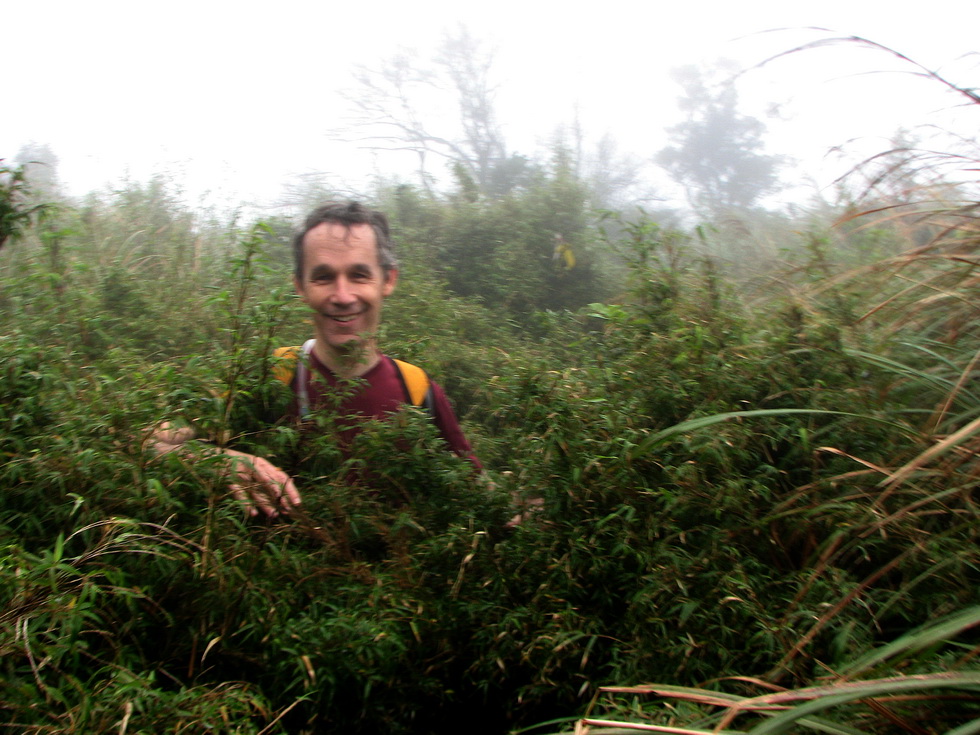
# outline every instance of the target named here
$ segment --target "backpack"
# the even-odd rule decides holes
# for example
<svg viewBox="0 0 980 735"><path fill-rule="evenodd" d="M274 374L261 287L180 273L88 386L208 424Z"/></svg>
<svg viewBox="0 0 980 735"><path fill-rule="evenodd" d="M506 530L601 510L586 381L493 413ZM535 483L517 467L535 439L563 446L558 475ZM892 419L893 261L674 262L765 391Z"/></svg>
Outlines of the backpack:
<svg viewBox="0 0 980 735"><path fill-rule="evenodd" d="M300 418L306 418L310 413L309 399L307 388L309 369L308 364L309 356L315 343L315 339L309 339L301 346L281 347L274 350L273 357L280 358L273 368L274 377L287 385L292 386L296 394ZM430 379L422 368L393 358L406 396L410 404L425 409L434 419L435 411Z"/></svg>

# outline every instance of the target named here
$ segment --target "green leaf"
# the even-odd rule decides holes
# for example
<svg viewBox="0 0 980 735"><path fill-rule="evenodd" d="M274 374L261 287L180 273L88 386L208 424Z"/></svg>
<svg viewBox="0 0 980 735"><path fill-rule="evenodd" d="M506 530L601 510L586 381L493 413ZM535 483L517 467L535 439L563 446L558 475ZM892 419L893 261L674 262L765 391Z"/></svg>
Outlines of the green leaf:
<svg viewBox="0 0 980 735"><path fill-rule="evenodd" d="M804 414L846 416L885 424L908 432L908 428L894 422L867 415L844 412L813 409L788 409L763 409L722 413L688 420L665 429L647 438L634 447L630 454L631 458L636 458L644 455L670 439L677 435L702 429L727 421L734 419Z"/></svg>
<svg viewBox="0 0 980 735"><path fill-rule="evenodd" d="M980 606L975 606L911 632L888 644L869 653L846 667L840 672L842 676L852 677L875 666L880 663L901 653L922 649L949 639L969 628L980 624Z"/></svg>
<svg viewBox="0 0 980 735"><path fill-rule="evenodd" d="M863 699L935 689L958 689L977 690L980 686L980 674L942 674L900 677L884 680L874 680L825 688L826 694L821 694L815 699L781 713L769 720L761 723L750 731L750 735L776 735L787 732L807 716L819 712L847 703Z"/></svg>

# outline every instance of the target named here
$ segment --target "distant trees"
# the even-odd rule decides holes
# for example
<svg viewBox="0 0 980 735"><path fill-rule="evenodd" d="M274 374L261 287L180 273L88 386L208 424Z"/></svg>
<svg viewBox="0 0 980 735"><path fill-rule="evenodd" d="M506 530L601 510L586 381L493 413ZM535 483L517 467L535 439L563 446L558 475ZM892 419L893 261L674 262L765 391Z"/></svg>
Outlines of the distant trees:
<svg viewBox="0 0 980 735"><path fill-rule="evenodd" d="M146 182L126 181L108 195L86 197L79 209L79 233L94 243L101 243L104 262L124 262L138 264L155 273L172 272L184 274L184 269L199 264L201 243L196 231L194 216L181 201L179 191L163 175L155 175Z"/></svg>
<svg viewBox="0 0 980 735"><path fill-rule="evenodd" d="M525 314L534 310L577 308L597 299L603 291L592 243L596 239L590 216L588 187L574 174L568 152L558 147L551 160L525 189L501 199L476 202L458 199L450 204L437 241L438 265L452 291L465 296L477 296L491 304L504 306L513 314Z"/></svg>
<svg viewBox="0 0 980 735"><path fill-rule="evenodd" d="M618 190L635 182L635 170L617 154L613 141L607 136L588 160L581 152L582 146L569 146L561 135L556 136L546 163L509 150L497 116L491 74L493 54L463 26L446 36L434 58L425 61L403 51L375 70L362 69L356 76L357 86L346 95L356 111L355 124L365 144L383 149L412 151L417 157L420 188L402 185L384 195L414 260L428 263L429 273L437 273L454 294L477 298L516 317L542 310L576 308L602 297L600 269L591 246L595 238L591 207L609 202ZM448 176L437 191L430 167L432 157L445 163Z"/></svg>
<svg viewBox="0 0 980 735"><path fill-rule="evenodd" d="M548 166L509 149L496 111L495 87L492 81L493 53L463 26L446 35L434 58L425 60L403 50L373 69L361 68L355 75L356 85L345 94L354 110L353 124L359 135L358 140L369 147L392 151L410 151L417 157L420 183L426 191L433 194L432 158L444 162L457 196L471 202L481 198L499 199L519 190L528 190L546 174ZM588 151L576 126L571 144L562 130L557 133L550 152L562 147L570 172L588 186L588 203L601 208L623 204L623 194L639 182L639 162L618 152L615 140L607 133Z"/></svg>
<svg viewBox="0 0 980 735"><path fill-rule="evenodd" d="M621 153L614 137L607 133L598 140L589 152L579 152L579 175L588 184L590 200L596 208L615 209L631 204L636 189L641 183L641 164L638 158L628 153Z"/></svg>
<svg viewBox="0 0 980 735"><path fill-rule="evenodd" d="M13 160L23 168L25 179L35 199L43 201L50 201L60 198L61 186L58 177L58 169L59 159L47 144L32 142L21 146Z"/></svg>
<svg viewBox="0 0 980 735"><path fill-rule="evenodd" d="M362 68L355 74L356 86L345 95L355 110L353 124L362 134L361 140L375 148L412 151L418 157L418 171L424 186L430 186L429 158L434 157L449 162L458 180L470 181L482 192L506 193L515 184L526 162L519 156L509 157L494 105L494 88L489 78L494 55L462 25L453 33L447 34L435 57L427 62L421 62L410 52L402 51L382 63L379 69Z"/></svg>
<svg viewBox="0 0 980 735"><path fill-rule="evenodd" d="M15 166L6 165L4 159L0 159L0 249L8 242L16 241L22 237L36 218L40 217L51 208L36 196L32 184L31 170L25 162Z"/></svg>
<svg viewBox="0 0 980 735"><path fill-rule="evenodd" d="M24 199L26 195L27 186L24 180L24 172L22 167L8 168L0 158L0 249L9 240L17 239L30 223L31 213L25 204Z"/></svg>
<svg viewBox="0 0 980 735"><path fill-rule="evenodd" d="M692 65L673 70L673 77L684 90L678 102L687 119L669 129L671 143L657 154L656 159L687 192L690 203L701 214L715 217L736 208L751 208L761 197L778 189L777 173L781 164L781 158L764 153L763 137L766 127L760 120L741 114L738 109L738 94L731 78L734 70L730 62L720 62L716 69L706 72Z"/></svg>
<svg viewBox="0 0 980 735"><path fill-rule="evenodd" d="M570 153L558 145L548 164L537 164L523 185L504 196L494 197L476 192L475 184L461 185L444 197L404 184L381 192L380 206L392 215L404 267L430 278L434 276L456 295L475 298L509 318L544 310L576 309L605 296L602 262L595 244L599 240L589 204L589 187L574 171Z"/></svg>

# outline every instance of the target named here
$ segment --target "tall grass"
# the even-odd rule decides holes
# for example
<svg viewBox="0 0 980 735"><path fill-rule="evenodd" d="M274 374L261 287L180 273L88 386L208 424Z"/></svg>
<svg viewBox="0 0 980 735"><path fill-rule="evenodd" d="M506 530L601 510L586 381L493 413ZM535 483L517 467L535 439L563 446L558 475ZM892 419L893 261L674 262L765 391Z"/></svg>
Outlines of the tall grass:
<svg viewBox="0 0 980 735"><path fill-rule="evenodd" d="M757 620L783 633L774 649L776 664L765 672L743 664L727 668L741 676L705 676L699 687L678 686L675 678L662 679L665 684L604 687L606 717L589 713L575 725L576 734L648 731L682 733L733 732L771 733L804 730L843 734L893 732L962 734L980 731L980 696L975 629L978 621L976 586L978 513L974 497L980 424L973 385L978 363L976 278L978 245L974 183L950 184L950 172L974 172L978 156L962 151L951 153L906 147L889 150L862 163L853 174L867 176L862 202L838 219L839 232L899 231L907 240L906 251L847 268L827 267L826 247L811 252L820 262L819 275L793 291L798 325L810 320L832 325L843 365L850 365L849 389L859 416L850 431L867 434L873 422L890 435L884 446L852 441L856 437L811 426L796 439L819 465L832 457L846 461L770 501L761 515L770 544L787 553L803 540L805 552L793 594L780 607L780 616L757 608ZM653 433L634 448L634 456L663 453L679 441L703 444L712 430L731 446L735 422L765 426L766 417L809 415L823 423L830 385L812 384L811 397L822 396L820 408L759 408L699 415ZM980 100L972 90L956 84L896 53L861 38L843 40L879 48L912 65L914 73L935 80L968 102L965 114L975 114ZM799 356L814 349L811 337L787 345ZM717 604L746 604L746 594L732 594ZM814 272L803 267L786 278ZM659 697L659 702L644 702L642 695ZM725 645L719 636L710 645Z"/></svg>
<svg viewBox="0 0 980 735"><path fill-rule="evenodd" d="M474 481L469 465L445 451L426 417L413 411L367 426L348 454L333 439L337 416L325 408L311 434L281 419L289 392L271 376L270 347L298 343L309 327L288 297L289 260L268 230L194 224L153 186L64 215L57 239L30 237L1 252L0 485L0 722L24 732L449 732L498 733L586 710L599 688L615 698L592 707L578 729L651 727L693 731L813 726L826 732L969 731L976 714L977 517L975 499L977 333L971 318L975 239L967 227L939 231L934 242L860 268L821 232L804 237L798 268L771 280L764 298L745 299L721 265L698 254L691 238L641 217L620 221L616 244L629 275L618 299L579 311L501 311L430 276L440 242L458 242L469 208L428 199L412 224L403 284L386 317L385 349L424 365L448 387L492 482ZM141 443L147 426L180 416L219 442L267 455L294 474L305 498L304 513L283 522L249 521L226 489L225 469L212 455L154 457ZM512 496L544 499L542 509L516 530L505 528ZM865 237L851 213L838 237ZM669 701L650 705L642 697L656 690ZM494 275L503 292L520 286Z"/></svg>

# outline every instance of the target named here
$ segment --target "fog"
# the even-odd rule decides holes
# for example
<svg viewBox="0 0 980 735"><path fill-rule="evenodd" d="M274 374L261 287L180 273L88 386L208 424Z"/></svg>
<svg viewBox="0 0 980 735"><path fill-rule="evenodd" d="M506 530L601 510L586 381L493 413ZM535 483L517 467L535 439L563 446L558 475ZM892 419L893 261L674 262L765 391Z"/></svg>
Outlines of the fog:
<svg viewBox="0 0 980 735"><path fill-rule="evenodd" d="M58 175L73 196L158 173L169 177L193 205L270 207L283 200L285 188L313 179L340 190L363 191L378 179L416 181L417 156L409 152L372 149L350 125L357 68L377 69L395 54L405 53L426 69L446 35L463 26L493 54L494 105L508 153L543 159L559 134L591 147L605 135L641 168L643 196L680 201L680 191L651 159L669 141L665 130L682 119L670 69L731 59L746 72L737 79L741 110L766 123L766 151L797 161L783 173L787 187L773 205L802 200L826 189L853 162L882 149L897 130L976 130L976 122L940 84L912 75L917 69L884 51L841 42L758 64L801 45L842 36L858 35L902 53L964 86L976 77L975 4L965 1L931 3L923 14L903 17L891 2L831 2L794 6L770 1L721 6L697 2L664 10L617 1L574 9L563 3L500 3L469 9L432 1L409 4L367 3L345 6L292 2L271 5L217 1L200 4L177 2L160 5L113 2L20 4L5 11L4 55L17 72L6 76L0 157L11 159L30 141L49 146L59 159ZM453 134L453 100L434 92L416 98L424 124ZM445 169L433 158L428 164L436 186L449 184ZM827 152L843 145L845 156Z"/></svg>

